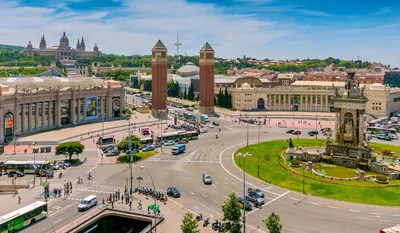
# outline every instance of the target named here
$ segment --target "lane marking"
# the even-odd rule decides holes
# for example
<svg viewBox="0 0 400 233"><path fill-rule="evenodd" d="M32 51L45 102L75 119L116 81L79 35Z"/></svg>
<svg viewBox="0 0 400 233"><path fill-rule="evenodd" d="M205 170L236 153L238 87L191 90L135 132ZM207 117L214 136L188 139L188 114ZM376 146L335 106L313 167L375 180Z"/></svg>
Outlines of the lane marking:
<svg viewBox="0 0 400 233"><path fill-rule="evenodd" d="M318 203L312 202L308 202L308 204L316 205L320 205Z"/></svg>
<svg viewBox="0 0 400 233"><path fill-rule="evenodd" d="M391 223L393 221L389 220L379 220L382 222L386 222Z"/></svg>
<svg viewBox="0 0 400 233"><path fill-rule="evenodd" d="M192 195L194 195L194 193L190 191L188 192Z"/></svg>
<svg viewBox="0 0 400 233"><path fill-rule="evenodd" d="M213 163L217 164L220 162L216 161L199 161L189 160L191 161L187 160L186 161L184 160L146 160L146 162L168 162L185 163L209 163L213 164ZM183 158L185 158L184 156Z"/></svg>
<svg viewBox="0 0 400 233"><path fill-rule="evenodd" d="M206 198L208 197L206 195L202 193L202 195Z"/></svg>
<svg viewBox="0 0 400 233"><path fill-rule="evenodd" d="M261 205L263 206L261 207L266 206L282 197L291 192L289 191L288 191L283 194L271 200L263 205ZM262 209L262 208L258 208L250 212L245 216L247 216L261 209Z"/></svg>
<svg viewBox="0 0 400 233"><path fill-rule="evenodd" d="M73 202L73 203L61 209L60 209L57 211L47 216L50 217L60 212L61 211L62 211L66 209L77 203L78 202Z"/></svg>
<svg viewBox="0 0 400 233"><path fill-rule="evenodd" d="M217 186L214 184L211 185L216 188Z"/></svg>
<svg viewBox="0 0 400 233"><path fill-rule="evenodd" d="M359 213L360 211L359 210L349 209L350 212L354 212Z"/></svg>
<svg viewBox="0 0 400 233"><path fill-rule="evenodd" d="M328 208L337 209L339 208L335 206L327 206Z"/></svg>
<svg viewBox="0 0 400 233"><path fill-rule="evenodd" d="M216 200L212 200L213 202L217 204L218 202Z"/></svg>
<svg viewBox="0 0 400 233"><path fill-rule="evenodd" d="M361 217L357 217L358 219L369 220L369 218Z"/></svg>
<svg viewBox="0 0 400 233"><path fill-rule="evenodd" d="M299 199L291 197L289 199L296 201L299 201Z"/></svg>
<svg viewBox="0 0 400 233"><path fill-rule="evenodd" d="M382 213L371 212L371 215L382 215Z"/></svg>
<svg viewBox="0 0 400 233"><path fill-rule="evenodd" d="M61 221L62 220L64 219L62 218L53 222L53 225Z"/></svg>
<svg viewBox="0 0 400 233"><path fill-rule="evenodd" d="M212 190L216 193L218 193L218 191L214 190Z"/></svg>
<svg viewBox="0 0 400 233"><path fill-rule="evenodd" d="M204 191L205 193L206 190L205 189L201 187L200 189Z"/></svg>
<svg viewBox="0 0 400 233"><path fill-rule="evenodd" d="M228 187L227 187L224 185L223 184L223 188L228 189Z"/></svg>
<svg viewBox="0 0 400 233"><path fill-rule="evenodd" d="M400 214L393 214L392 216L396 217L400 217Z"/></svg>

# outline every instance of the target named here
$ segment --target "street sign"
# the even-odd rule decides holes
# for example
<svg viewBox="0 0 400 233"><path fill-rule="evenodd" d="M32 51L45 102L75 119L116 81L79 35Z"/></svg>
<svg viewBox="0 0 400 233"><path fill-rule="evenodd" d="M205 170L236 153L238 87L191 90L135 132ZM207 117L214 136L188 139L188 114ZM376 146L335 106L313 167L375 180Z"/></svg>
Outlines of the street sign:
<svg viewBox="0 0 400 233"><path fill-rule="evenodd" d="M143 178L141 177L136 177L136 180L143 180Z"/></svg>
<svg viewBox="0 0 400 233"><path fill-rule="evenodd" d="M17 174L14 174L14 180L18 179L17 178Z"/></svg>

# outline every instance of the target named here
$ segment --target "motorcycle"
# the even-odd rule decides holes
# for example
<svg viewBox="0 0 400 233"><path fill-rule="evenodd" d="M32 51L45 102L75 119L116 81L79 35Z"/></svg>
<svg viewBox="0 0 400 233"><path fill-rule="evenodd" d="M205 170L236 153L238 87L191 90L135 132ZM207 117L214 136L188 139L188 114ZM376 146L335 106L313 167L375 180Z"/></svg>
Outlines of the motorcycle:
<svg viewBox="0 0 400 233"><path fill-rule="evenodd" d="M203 223L203 227L206 227L209 223L209 218L206 218Z"/></svg>
<svg viewBox="0 0 400 233"><path fill-rule="evenodd" d="M200 214L196 216L196 221L200 221L203 220L202 214L200 212Z"/></svg>
<svg viewBox="0 0 400 233"><path fill-rule="evenodd" d="M219 231L220 232L224 231L224 228L222 224L221 223L220 221L219 223L217 219L216 222L215 221L212 225L212 229L215 231Z"/></svg>
<svg viewBox="0 0 400 233"><path fill-rule="evenodd" d="M88 176L87 177L88 180L92 180L94 178L91 176L92 175Z"/></svg>
<svg viewBox="0 0 400 233"><path fill-rule="evenodd" d="M61 172L59 175L60 180L63 176L63 174Z"/></svg>
<svg viewBox="0 0 400 233"><path fill-rule="evenodd" d="M137 193L139 191L141 191L138 189L140 188L135 188L133 192L133 193ZM139 194L141 193L139 192Z"/></svg>

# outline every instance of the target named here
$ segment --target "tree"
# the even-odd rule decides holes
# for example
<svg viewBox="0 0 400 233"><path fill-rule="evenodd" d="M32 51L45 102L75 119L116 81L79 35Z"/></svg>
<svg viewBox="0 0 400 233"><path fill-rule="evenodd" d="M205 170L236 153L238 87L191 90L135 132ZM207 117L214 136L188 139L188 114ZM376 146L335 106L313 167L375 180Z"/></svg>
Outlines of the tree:
<svg viewBox="0 0 400 233"><path fill-rule="evenodd" d="M183 216L181 228L182 233L200 233L200 231L196 228L198 228L198 224L194 218L192 214L193 213L188 212Z"/></svg>
<svg viewBox="0 0 400 233"><path fill-rule="evenodd" d="M223 214L223 220L226 221L225 225L225 229L227 232L234 233L240 233L241 231L241 210L237 203L238 203L239 200L235 193L231 193L228 198L224 203L223 208L222 206Z"/></svg>
<svg viewBox="0 0 400 233"><path fill-rule="evenodd" d="M185 87L183 98L186 99L187 99L187 91Z"/></svg>
<svg viewBox="0 0 400 233"><path fill-rule="evenodd" d="M125 140L120 141L117 145L117 149L121 151L125 151L129 149L129 140L128 142L129 137L127 137L123 139ZM138 148L140 143L140 139L135 135L133 134L131 135L132 145L132 149Z"/></svg>
<svg viewBox="0 0 400 233"><path fill-rule="evenodd" d="M56 147L56 151L55 154L58 155L64 155L69 156L69 160L71 161L72 157L74 154L78 155L82 153L85 147L84 146L84 145L79 142L75 141L70 141L72 142L65 142L60 144Z"/></svg>
<svg viewBox="0 0 400 233"><path fill-rule="evenodd" d="M277 214L273 212L268 216L268 218L264 220L264 222L270 233L280 233L282 229L282 225L280 223L280 216Z"/></svg>

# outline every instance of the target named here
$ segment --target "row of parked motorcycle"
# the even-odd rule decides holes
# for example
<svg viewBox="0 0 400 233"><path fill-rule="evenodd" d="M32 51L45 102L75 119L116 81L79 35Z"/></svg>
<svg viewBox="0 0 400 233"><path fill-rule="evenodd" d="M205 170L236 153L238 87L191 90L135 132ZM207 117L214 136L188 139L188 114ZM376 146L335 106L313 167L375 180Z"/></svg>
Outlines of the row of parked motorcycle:
<svg viewBox="0 0 400 233"><path fill-rule="evenodd" d="M211 226L214 231L223 232L224 232L224 224L221 222L217 220L215 220L215 222L211 224ZM196 221L202 221L203 219L203 217L201 213L199 214L195 217ZM205 218L203 222L203 227L207 227L209 223L209 218Z"/></svg>
<svg viewBox="0 0 400 233"><path fill-rule="evenodd" d="M150 188L140 187L141 188L136 188L134 189L134 193L136 193L143 194L143 195L151 197L157 200L164 201L166 201L166 197L165 197L164 193L160 192Z"/></svg>

